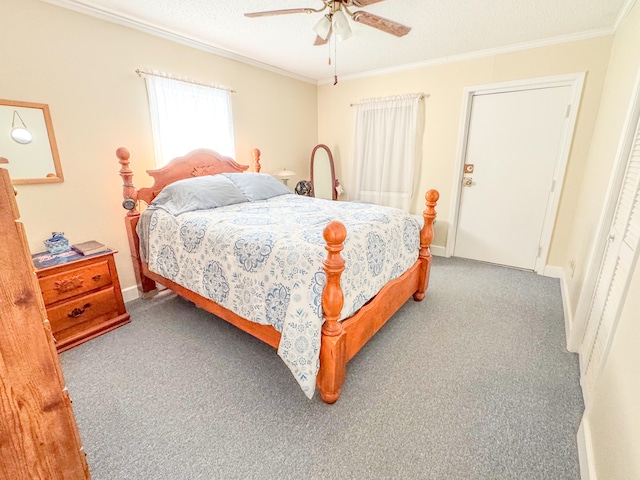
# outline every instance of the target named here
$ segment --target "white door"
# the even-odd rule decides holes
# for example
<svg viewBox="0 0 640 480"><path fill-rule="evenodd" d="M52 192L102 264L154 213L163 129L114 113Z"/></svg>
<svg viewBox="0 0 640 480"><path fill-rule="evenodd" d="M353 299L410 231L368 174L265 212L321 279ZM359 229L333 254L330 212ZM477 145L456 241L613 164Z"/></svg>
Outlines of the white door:
<svg viewBox="0 0 640 480"><path fill-rule="evenodd" d="M606 350L628 288L629 274L634 262L640 241L640 121L637 126L629 158L608 236L608 240L598 274L596 285L587 316L587 323L580 351L583 386L586 390L590 391L606 357Z"/></svg>
<svg viewBox="0 0 640 480"><path fill-rule="evenodd" d="M568 120L570 99L572 92L572 86L553 87L473 95L466 147L464 184L470 182L461 191L454 251L454 256L469 258L498 264L533 270L541 250L540 242L551 192L555 186L553 180L561 152L563 137ZM469 174L468 165L473 165L473 172Z"/></svg>

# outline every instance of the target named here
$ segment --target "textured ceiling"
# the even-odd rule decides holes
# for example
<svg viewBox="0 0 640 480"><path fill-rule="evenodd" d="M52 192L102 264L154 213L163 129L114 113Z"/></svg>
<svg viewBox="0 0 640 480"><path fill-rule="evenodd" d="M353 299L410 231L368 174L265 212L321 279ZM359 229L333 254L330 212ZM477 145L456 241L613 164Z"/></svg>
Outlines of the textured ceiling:
<svg viewBox="0 0 640 480"><path fill-rule="evenodd" d="M282 70L300 78L321 82L332 78L336 69L339 76L345 77L409 66L487 50L612 33L617 21L632 0L386 0L360 9L412 27L408 35L398 38L367 26L351 22L353 37L336 44L338 61L328 66L329 46L312 46L316 36L312 29L322 13L298 14L253 18L246 18L243 13L276 9L322 7L322 0L44 0L51 3L155 33L180 37L188 42L197 42L204 48L236 58L245 59Z"/></svg>

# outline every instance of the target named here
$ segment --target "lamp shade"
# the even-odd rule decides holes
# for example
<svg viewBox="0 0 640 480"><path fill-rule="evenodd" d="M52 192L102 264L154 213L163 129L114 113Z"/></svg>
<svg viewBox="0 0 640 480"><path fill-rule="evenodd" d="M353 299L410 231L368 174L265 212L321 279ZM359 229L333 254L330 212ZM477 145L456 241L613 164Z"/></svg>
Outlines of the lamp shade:
<svg viewBox="0 0 640 480"><path fill-rule="evenodd" d="M296 172L295 172L285 169L278 171L274 173L274 176L281 178L287 178L287 179L296 175L297 175Z"/></svg>
<svg viewBox="0 0 640 480"><path fill-rule="evenodd" d="M346 16L342 10L339 10L333 14L333 25L335 30L336 36L339 40L344 40L348 38L353 34L350 27Z"/></svg>
<svg viewBox="0 0 640 480"><path fill-rule="evenodd" d="M14 109L13 115L12 128L10 132L11 138L16 142L20 144L29 144L33 140L33 136L26 126L24 122L18 112ZM16 117L19 121L19 125L16 127Z"/></svg>
<svg viewBox="0 0 640 480"><path fill-rule="evenodd" d="M29 144L33 139L33 135L25 128L20 127L16 127L11 130L10 135L12 139L16 142L20 144Z"/></svg>
<svg viewBox="0 0 640 480"><path fill-rule="evenodd" d="M330 17L328 15L324 15L316 24L313 29L318 36L324 40L327 39L331 31L331 26L332 26Z"/></svg>
<svg viewBox="0 0 640 480"><path fill-rule="evenodd" d="M283 183L288 186L288 181L290 177L297 175L296 172L290 171L290 170L285 169L277 171L273 175L281 179L282 183Z"/></svg>

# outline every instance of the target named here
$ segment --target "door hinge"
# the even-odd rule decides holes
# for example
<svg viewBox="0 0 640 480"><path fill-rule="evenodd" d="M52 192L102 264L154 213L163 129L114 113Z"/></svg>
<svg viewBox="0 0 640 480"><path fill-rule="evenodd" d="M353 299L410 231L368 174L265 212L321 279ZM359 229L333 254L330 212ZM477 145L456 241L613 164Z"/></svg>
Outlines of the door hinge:
<svg viewBox="0 0 640 480"><path fill-rule="evenodd" d="M555 191L556 184L556 180L553 180L552 183L550 191L553 192Z"/></svg>
<svg viewBox="0 0 640 480"><path fill-rule="evenodd" d="M570 104L568 104L566 109L565 118L568 118L570 114L572 105Z"/></svg>
<svg viewBox="0 0 640 480"><path fill-rule="evenodd" d="M542 252L542 246L539 246L538 248L537 257L540 257Z"/></svg>

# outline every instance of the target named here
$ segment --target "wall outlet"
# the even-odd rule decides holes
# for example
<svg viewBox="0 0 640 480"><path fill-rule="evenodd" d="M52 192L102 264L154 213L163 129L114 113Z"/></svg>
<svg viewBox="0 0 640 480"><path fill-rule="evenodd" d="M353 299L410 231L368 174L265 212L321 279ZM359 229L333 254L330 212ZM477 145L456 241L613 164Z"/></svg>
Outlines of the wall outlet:
<svg viewBox="0 0 640 480"><path fill-rule="evenodd" d="M568 266L570 271L570 275L572 279L574 277L575 269L575 259L571 258L568 262Z"/></svg>

